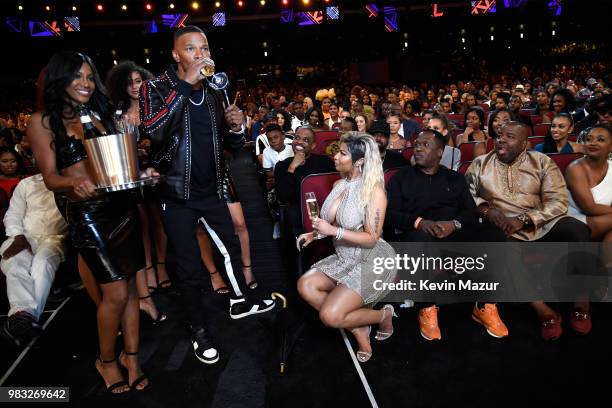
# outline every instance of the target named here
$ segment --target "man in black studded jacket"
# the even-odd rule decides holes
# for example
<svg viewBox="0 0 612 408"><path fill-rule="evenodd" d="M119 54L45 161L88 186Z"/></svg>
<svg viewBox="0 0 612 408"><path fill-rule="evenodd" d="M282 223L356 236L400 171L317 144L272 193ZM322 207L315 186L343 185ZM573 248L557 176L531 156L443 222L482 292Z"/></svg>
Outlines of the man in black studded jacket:
<svg viewBox="0 0 612 408"><path fill-rule="evenodd" d="M151 155L153 165L164 177L160 186L162 218L167 235L176 255L176 282L191 329L195 355L202 363L211 364L219 360L219 355L205 328L201 294L202 266L196 234L197 222L202 224L224 260L223 279L229 283L232 295L230 301L230 317L237 319L270 310L274 307L274 301L270 299L255 301L245 297L245 284L241 269L240 246L222 190L224 172L223 149L238 150L244 143L244 115L235 105L224 108L222 94L209 87L202 72L205 65L212 65L207 38L202 30L193 25L177 29L174 36L173 58L177 64L158 77L144 83L140 92L140 112L142 127L151 140Z"/></svg>

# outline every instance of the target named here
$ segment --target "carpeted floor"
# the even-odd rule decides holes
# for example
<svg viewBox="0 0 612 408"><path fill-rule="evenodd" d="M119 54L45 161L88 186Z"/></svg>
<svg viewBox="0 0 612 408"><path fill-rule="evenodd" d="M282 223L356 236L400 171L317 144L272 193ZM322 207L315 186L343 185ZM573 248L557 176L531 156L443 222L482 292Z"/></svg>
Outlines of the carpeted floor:
<svg viewBox="0 0 612 408"><path fill-rule="evenodd" d="M143 319L140 354L144 369L150 375L151 385L148 390L117 398L106 396L102 382L94 367L97 350L95 308L84 292L80 291L72 295L5 382L4 386L70 386L71 407L192 407L237 408L242 407L303 408L348 406L355 408L371 406L338 330L322 327L314 313L289 296L289 309L233 322L227 315L227 298L208 292L202 295L211 331L220 347L221 361L213 366L202 365L194 358L186 329L183 325L176 295L155 295L155 300L170 319L157 328ZM610 304L593 305L594 329L590 335L581 337L571 332L567 324L569 305L559 305L558 309L564 313L564 335L558 341L547 343L541 340L535 315L526 304L500 304L500 313L510 329L510 338L494 339L470 318L471 304L441 306L439 315L443 338L440 342L426 342L419 334L415 309L400 309L393 337L384 342L373 341L373 358L362 367L380 407L515 406L554 406L578 400L587 406L603 403L609 392L609 367L612 360L612 314ZM278 242L272 240L272 226L248 155L244 152L234 163L233 171L251 235L254 272L264 289L293 294L293 278L282 267ZM291 334L301 329L288 360L285 374L279 374L279 343L287 325ZM20 352L3 345L0 355L0 376L12 365Z"/></svg>

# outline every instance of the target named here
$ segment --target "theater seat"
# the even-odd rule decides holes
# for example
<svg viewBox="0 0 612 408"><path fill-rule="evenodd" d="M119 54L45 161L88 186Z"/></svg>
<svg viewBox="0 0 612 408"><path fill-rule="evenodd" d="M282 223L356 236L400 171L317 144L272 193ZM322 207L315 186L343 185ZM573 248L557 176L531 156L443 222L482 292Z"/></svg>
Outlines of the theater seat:
<svg viewBox="0 0 612 408"><path fill-rule="evenodd" d="M547 155L553 159L564 175L565 171L570 163L584 156L584 154L580 153L552 153Z"/></svg>
<svg viewBox="0 0 612 408"><path fill-rule="evenodd" d="M477 143L484 143L482 142L464 142L466 143L462 143L459 147L461 153L461 157L462 161L472 161L474 158L474 149Z"/></svg>
<svg viewBox="0 0 612 408"><path fill-rule="evenodd" d="M451 115L447 115L448 119L451 121L455 122L458 126L459 127L463 129L465 125L464 122L465 117L464 116L463 114L449 114Z"/></svg>
<svg viewBox="0 0 612 408"><path fill-rule="evenodd" d="M326 141L334 141L339 140L339 133L335 131L319 131L315 132L316 138L316 145L312 152L316 154L320 154L325 155L325 149L331 142Z"/></svg>
<svg viewBox="0 0 612 408"><path fill-rule="evenodd" d="M534 129L533 134L535 136L545 136L550 128L551 124L547 123L539 123L541 124L534 125Z"/></svg>
<svg viewBox="0 0 612 408"><path fill-rule="evenodd" d="M302 228L305 233L313 231L305 199L305 193L312 191L315 195L320 209L323 203L331 191L335 182L342 176L337 172L327 173L309 175L303 179L300 190L301 194L301 202ZM308 247L301 250L298 254L298 260L297 264L298 270L298 276L302 276L305 271L315 262L333 253L334 249L330 239L328 238L313 241Z"/></svg>
<svg viewBox="0 0 612 408"><path fill-rule="evenodd" d="M305 193L312 192L315 194L320 209L324 201L331 191L335 182L340 179L340 173L336 172L329 173L325 173L309 175L302 180L301 187L301 204L302 224L304 232L312 232L312 227L309 216L305 198Z"/></svg>
<svg viewBox="0 0 612 408"><path fill-rule="evenodd" d="M387 186L392 177L401 169L399 168L391 168L393 169L389 169L384 172L384 180L385 186Z"/></svg>
<svg viewBox="0 0 612 408"><path fill-rule="evenodd" d="M537 126L535 125L541 124L542 120L542 116L540 115L530 115L530 118L532 125Z"/></svg>
<svg viewBox="0 0 612 408"><path fill-rule="evenodd" d="M455 146L456 146L458 136L463 133L463 130L461 129L453 129L450 133L450 135L452 139Z"/></svg>
<svg viewBox="0 0 612 408"><path fill-rule="evenodd" d="M329 140L324 140L320 142L318 140L317 143L316 149L312 151L318 150L322 152L321 154L327 155L333 159L333 154L330 153L332 152L328 152L328 147L334 143L338 142L338 139L327 139Z"/></svg>
<svg viewBox="0 0 612 408"><path fill-rule="evenodd" d="M528 138L528 142L529 144L528 148L535 149L535 146L539 144L544 142L545 138L545 136L533 136Z"/></svg>
<svg viewBox="0 0 612 408"><path fill-rule="evenodd" d="M487 153L493 150L495 146L495 139L494 139L491 137L490 136L487 140L486 147L486 151Z"/></svg>
<svg viewBox="0 0 612 408"><path fill-rule="evenodd" d="M471 165L472 161L465 161L461 163L458 169L458 172L462 174L465 174L470 165Z"/></svg>
<svg viewBox="0 0 612 408"><path fill-rule="evenodd" d="M408 147L403 150L402 154L405 159L410 162L411 159L414 153L414 147Z"/></svg>

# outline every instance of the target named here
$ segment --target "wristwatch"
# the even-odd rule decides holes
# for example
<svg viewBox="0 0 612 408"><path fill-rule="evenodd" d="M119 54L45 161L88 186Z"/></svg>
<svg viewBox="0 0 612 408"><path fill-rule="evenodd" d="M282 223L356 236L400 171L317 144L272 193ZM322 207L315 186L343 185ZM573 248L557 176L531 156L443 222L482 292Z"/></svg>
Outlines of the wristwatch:
<svg viewBox="0 0 612 408"><path fill-rule="evenodd" d="M516 218L524 224L524 227L530 226L531 224L531 218L525 213L521 213L523 214L519 214Z"/></svg>
<svg viewBox="0 0 612 408"><path fill-rule="evenodd" d="M452 220L452 221L454 225L456 230L461 230L462 226L462 224L457 220Z"/></svg>

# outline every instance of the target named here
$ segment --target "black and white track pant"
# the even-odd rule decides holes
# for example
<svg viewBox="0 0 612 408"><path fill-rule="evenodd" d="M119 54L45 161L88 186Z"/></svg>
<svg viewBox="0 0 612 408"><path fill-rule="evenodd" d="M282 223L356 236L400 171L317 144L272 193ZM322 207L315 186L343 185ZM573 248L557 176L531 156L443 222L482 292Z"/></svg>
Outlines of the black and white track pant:
<svg viewBox="0 0 612 408"><path fill-rule="evenodd" d="M202 301L202 286L204 269L201 259L200 249L196 236L196 230L199 222L210 237L212 247L220 252L225 267L219 270L231 292L232 298L244 297L245 280L242 271L240 242L235 232L231 216L226 202L218 200L215 195L207 198L191 201L184 201L161 199L163 224L169 240L169 244L173 247L176 261L176 286L180 293L188 321L194 329L204 327L204 317Z"/></svg>

